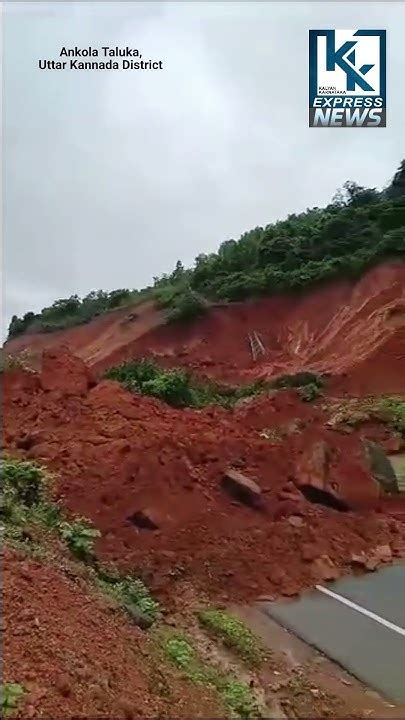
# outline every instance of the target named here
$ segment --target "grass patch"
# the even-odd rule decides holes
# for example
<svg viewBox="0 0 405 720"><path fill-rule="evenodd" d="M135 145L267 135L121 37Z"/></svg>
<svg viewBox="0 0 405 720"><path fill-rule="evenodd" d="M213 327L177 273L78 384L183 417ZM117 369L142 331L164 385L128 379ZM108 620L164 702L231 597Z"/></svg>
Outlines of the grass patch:
<svg viewBox="0 0 405 720"><path fill-rule="evenodd" d="M221 639L225 646L234 651L248 664L255 667L259 666L265 658L264 650L259 641L242 620L239 619L224 610L207 609L198 612L197 617L201 625L209 631L213 635Z"/></svg>
<svg viewBox="0 0 405 720"><path fill-rule="evenodd" d="M18 708L18 706L24 694L24 688L20 684L14 683L2 683L0 687L0 702L2 717L12 715Z"/></svg>
<svg viewBox="0 0 405 720"><path fill-rule="evenodd" d="M166 657L192 682L205 685L216 690L230 713L231 717L241 718L245 720L262 717L256 701L248 685L240 681L232 674L223 672L219 668L208 665L203 661L188 638L183 633L170 633L163 637L163 646Z"/></svg>

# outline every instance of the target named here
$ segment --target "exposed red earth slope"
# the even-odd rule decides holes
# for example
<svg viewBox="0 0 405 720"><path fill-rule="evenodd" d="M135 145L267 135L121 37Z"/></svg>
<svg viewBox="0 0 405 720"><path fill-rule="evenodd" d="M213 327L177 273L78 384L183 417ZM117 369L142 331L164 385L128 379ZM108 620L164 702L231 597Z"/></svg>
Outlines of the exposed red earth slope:
<svg viewBox="0 0 405 720"><path fill-rule="evenodd" d="M164 326L164 316L149 302L133 308L120 309L98 318L86 325L47 335L24 335L6 344L6 352L15 353L27 347L38 353L45 347L63 343L99 372L123 360L155 352L165 365L183 364L195 371L226 380L244 381L307 369L334 375L334 388L357 394L388 392L405 392L405 264L394 262L372 269L358 282L339 281L302 295L274 297L214 308L202 319L189 326ZM259 362L253 363L246 335L253 331L258 332L266 347L266 356ZM138 318L125 321L132 310L137 313Z"/></svg>
<svg viewBox="0 0 405 720"><path fill-rule="evenodd" d="M304 404L293 390L262 396L231 411L217 408L175 410L152 398L131 394L112 381L96 382L83 362L62 350L45 352L41 375L15 370L4 375L5 447L13 453L43 461L58 474L56 492L72 512L89 517L103 533L97 549L100 555L127 570L138 571L154 590L174 598L176 585L187 579L215 598L231 595L234 601L251 599L261 594L294 593L318 580L333 577L352 568L354 555L371 554L389 544L388 554L405 555L405 527L400 506L396 505L392 513L381 504L379 486L370 478L364 459L359 431L343 435L325 426L327 418L320 404ZM258 482L262 489L265 507L257 511L234 500L220 485L225 470L231 464ZM330 494L344 494L353 509L348 513L308 502L296 487L307 484L307 479ZM140 510L157 526L155 530L140 529L129 519Z"/></svg>
<svg viewBox="0 0 405 720"><path fill-rule="evenodd" d="M29 718L113 718L117 720L134 720L138 718L173 718L173 706L179 718L197 717L200 712L205 717L218 717L222 714L213 694L206 688L195 686L183 680L166 664L160 662L147 636L127 620L123 612L117 612L104 600L91 593L79 576L68 577L57 567L22 556L6 547L4 556L2 619L4 629L3 654L3 679L5 683L18 681L24 688L23 702L14 717Z"/></svg>

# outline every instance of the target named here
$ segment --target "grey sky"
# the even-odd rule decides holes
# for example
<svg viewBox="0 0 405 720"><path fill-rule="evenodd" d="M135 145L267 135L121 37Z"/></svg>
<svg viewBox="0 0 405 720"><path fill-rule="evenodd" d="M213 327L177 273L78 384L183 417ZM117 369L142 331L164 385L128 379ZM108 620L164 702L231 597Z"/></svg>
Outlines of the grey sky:
<svg viewBox="0 0 405 720"><path fill-rule="evenodd" d="M101 288L140 287L150 283L153 276L171 270L178 258L189 265L198 253L214 251L222 241L240 236L244 231L309 207L326 203L347 178L367 185L384 186L405 154L404 40L405 4L384 2L308 2L48 3L9 3L3 18L4 247L5 285L3 315L7 326L12 314L39 310L57 298ZM388 35L388 127L384 129L307 128L307 45L309 28L386 27ZM144 58L163 59L164 70L152 72L93 72L38 70L38 59L57 59L62 47L87 46L138 46Z"/></svg>

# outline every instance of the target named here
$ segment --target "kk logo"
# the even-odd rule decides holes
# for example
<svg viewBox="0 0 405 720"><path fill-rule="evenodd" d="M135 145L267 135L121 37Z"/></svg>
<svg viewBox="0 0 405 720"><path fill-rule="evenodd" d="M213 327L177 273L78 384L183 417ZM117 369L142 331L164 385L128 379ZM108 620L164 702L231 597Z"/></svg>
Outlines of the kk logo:
<svg viewBox="0 0 405 720"><path fill-rule="evenodd" d="M347 78L347 90L354 91L357 84L363 91L373 92L373 87L363 78L374 66L374 64L364 64L356 71L355 48L357 41L347 41L340 46L336 51L335 44L335 30L330 30L326 32L326 65L328 71L334 71L337 64L346 74Z"/></svg>
<svg viewBox="0 0 405 720"><path fill-rule="evenodd" d="M309 127L386 127L386 30L341 30L309 30Z"/></svg>

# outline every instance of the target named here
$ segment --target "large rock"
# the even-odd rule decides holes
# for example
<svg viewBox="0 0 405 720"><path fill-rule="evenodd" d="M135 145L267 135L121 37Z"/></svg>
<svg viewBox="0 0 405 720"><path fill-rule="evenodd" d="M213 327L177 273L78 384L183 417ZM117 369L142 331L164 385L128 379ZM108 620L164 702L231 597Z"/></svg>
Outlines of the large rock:
<svg viewBox="0 0 405 720"><path fill-rule="evenodd" d="M236 500L256 509L262 508L263 501L262 503L261 489L257 483L233 468L226 469L226 471L222 479L222 487L227 492Z"/></svg>
<svg viewBox="0 0 405 720"><path fill-rule="evenodd" d="M365 439L363 442L365 450L366 461L370 472L373 477L381 486L385 492L396 493L399 491L397 478L394 469L383 448L379 444Z"/></svg>
<svg viewBox="0 0 405 720"><path fill-rule="evenodd" d="M405 454L398 455L388 456L388 459L394 471L396 478L398 488L401 492L405 492Z"/></svg>
<svg viewBox="0 0 405 720"><path fill-rule="evenodd" d="M295 483L308 500L340 510L377 507L381 492L381 488L379 484L361 461L361 456L364 450L360 442L355 445L350 444L350 453L338 443L327 444L323 439L310 445L304 452L296 464L294 477Z"/></svg>

